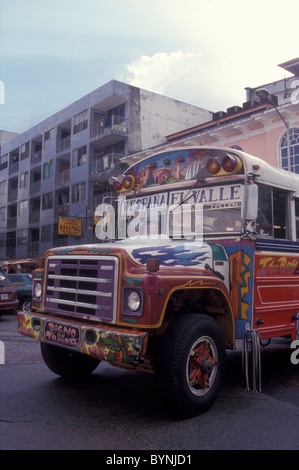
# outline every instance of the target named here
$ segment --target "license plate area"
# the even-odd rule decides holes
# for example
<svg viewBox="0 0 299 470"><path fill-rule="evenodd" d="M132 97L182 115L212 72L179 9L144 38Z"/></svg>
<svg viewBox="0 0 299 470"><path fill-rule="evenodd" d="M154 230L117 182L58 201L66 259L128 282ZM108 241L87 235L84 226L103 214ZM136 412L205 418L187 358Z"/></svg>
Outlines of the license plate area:
<svg viewBox="0 0 299 470"><path fill-rule="evenodd" d="M4 300L8 300L8 294L6 293L2 294L1 295L1 299Z"/></svg>
<svg viewBox="0 0 299 470"><path fill-rule="evenodd" d="M59 322L51 320L46 320L44 327L44 338L45 342L53 344L60 346L66 347L73 350L78 350L80 344L81 334L79 327L62 322Z"/></svg>

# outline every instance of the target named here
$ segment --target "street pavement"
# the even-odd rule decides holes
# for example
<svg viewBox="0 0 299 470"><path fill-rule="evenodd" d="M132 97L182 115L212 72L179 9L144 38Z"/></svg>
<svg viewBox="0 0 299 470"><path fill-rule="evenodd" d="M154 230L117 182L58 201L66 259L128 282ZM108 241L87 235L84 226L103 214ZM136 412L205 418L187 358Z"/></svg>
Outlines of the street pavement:
<svg viewBox="0 0 299 470"><path fill-rule="evenodd" d="M20 336L16 329L16 315L5 315L0 318L0 339L5 345L5 363L0 365L0 450L104 450L110 452L130 451L137 453L142 451L159 452L196 452L203 450L299 450L299 365L292 364L290 360L291 351L289 341L280 340L262 349L262 393L248 391L241 384L242 351L229 352L225 380L217 400L208 412L188 420L177 420L168 414L161 404L153 375L137 372L124 371L103 362L85 382L66 381L50 372L42 361L39 342Z"/></svg>

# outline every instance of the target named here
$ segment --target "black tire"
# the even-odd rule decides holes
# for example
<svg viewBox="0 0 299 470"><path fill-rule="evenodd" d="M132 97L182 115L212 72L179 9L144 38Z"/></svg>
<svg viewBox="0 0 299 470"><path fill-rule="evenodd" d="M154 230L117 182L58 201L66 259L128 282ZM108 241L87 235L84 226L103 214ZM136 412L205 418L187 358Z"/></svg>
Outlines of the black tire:
<svg viewBox="0 0 299 470"><path fill-rule="evenodd" d="M171 405L171 410L182 417L189 418L205 411L210 407L216 398L221 387L225 369L226 349L222 332L217 322L212 318L206 315L196 314L187 314L181 316L169 326L161 340L156 361L156 374L167 405Z"/></svg>
<svg viewBox="0 0 299 470"><path fill-rule="evenodd" d="M52 372L62 377L70 379L79 379L90 375L96 368L99 365L100 361L85 354L78 353L77 351L73 351L57 346L41 342L41 351L44 362Z"/></svg>

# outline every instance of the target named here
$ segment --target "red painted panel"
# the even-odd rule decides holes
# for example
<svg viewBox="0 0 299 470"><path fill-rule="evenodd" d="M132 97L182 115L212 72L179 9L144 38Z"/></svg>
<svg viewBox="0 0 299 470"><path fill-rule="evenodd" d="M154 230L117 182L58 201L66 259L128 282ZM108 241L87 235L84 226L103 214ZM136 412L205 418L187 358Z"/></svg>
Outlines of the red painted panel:
<svg viewBox="0 0 299 470"><path fill-rule="evenodd" d="M293 318L299 311L299 256L294 254L259 252L255 255L254 307L253 326L259 331L262 338L274 336L280 336L291 335L294 340L297 336L297 323Z"/></svg>

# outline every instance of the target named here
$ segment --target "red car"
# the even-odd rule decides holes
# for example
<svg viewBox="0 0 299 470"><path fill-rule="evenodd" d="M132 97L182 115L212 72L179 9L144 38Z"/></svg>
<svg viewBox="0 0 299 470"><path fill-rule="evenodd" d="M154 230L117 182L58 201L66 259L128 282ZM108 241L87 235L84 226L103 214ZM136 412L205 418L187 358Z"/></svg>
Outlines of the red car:
<svg viewBox="0 0 299 470"><path fill-rule="evenodd" d="M18 308L19 304L19 302L17 298L17 292L7 277L2 273L0 273L0 317L5 312L14 310Z"/></svg>

